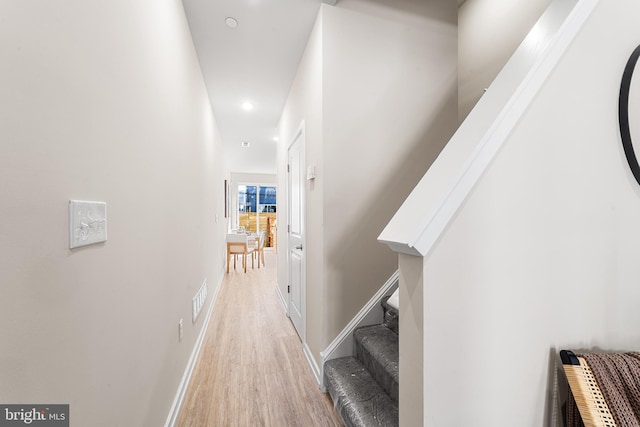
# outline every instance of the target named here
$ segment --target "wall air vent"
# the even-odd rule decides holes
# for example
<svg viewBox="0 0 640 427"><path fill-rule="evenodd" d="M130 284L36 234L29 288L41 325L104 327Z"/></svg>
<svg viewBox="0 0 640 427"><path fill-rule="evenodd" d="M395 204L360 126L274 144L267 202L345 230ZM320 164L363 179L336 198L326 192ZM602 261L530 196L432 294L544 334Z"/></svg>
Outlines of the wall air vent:
<svg viewBox="0 0 640 427"><path fill-rule="evenodd" d="M192 322L195 323L206 301L208 293L207 279L206 278L198 291L192 300Z"/></svg>

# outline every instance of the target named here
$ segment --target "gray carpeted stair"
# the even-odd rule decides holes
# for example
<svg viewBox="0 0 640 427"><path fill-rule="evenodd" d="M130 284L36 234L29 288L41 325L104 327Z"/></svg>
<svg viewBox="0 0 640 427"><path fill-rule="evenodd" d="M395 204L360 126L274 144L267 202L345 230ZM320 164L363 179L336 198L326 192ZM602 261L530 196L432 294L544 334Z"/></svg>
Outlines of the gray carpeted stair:
<svg viewBox="0 0 640 427"><path fill-rule="evenodd" d="M355 355L331 360L326 362L324 367L325 383L336 408L347 427L398 426L398 311L387 305L385 297L382 303L386 318L382 324L359 328L354 331Z"/></svg>
<svg viewBox="0 0 640 427"><path fill-rule="evenodd" d="M384 312L384 319L383 324L389 328L397 334L399 333L399 329L398 320L399 320L398 311L387 303L389 296L387 296L382 299L381 304L383 308Z"/></svg>

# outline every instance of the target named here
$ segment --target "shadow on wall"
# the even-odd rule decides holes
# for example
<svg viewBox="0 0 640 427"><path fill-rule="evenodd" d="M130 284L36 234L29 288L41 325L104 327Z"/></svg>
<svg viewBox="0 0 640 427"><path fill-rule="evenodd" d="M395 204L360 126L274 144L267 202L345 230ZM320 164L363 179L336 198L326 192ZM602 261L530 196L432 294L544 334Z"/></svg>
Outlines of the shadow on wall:
<svg viewBox="0 0 640 427"><path fill-rule="evenodd" d="M546 390L544 415L544 422L543 427L559 427L564 426L565 414L565 409L569 388L563 368L562 362L559 355L559 350L552 346L549 351L548 373Z"/></svg>
<svg viewBox="0 0 640 427"><path fill-rule="evenodd" d="M438 112L430 120L426 120L421 129L415 132L419 136L410 144L404 144L403 158L393 162L398 166L393 170L386 170L386 179L382 180L384 186L376 190L370 200L362 201L359 209L362 214L356 219L340 227L349 231L348 235L337 237L334 246L328 249L328 266L330 286L336 292L329 298L337 308L328 318L328 331L340 331L383 284L398 267L397 255L382 244L377 241L378 236L437 157L456 129L457 121L457 105L455 96L451 96L434 110ZM352 180L344 183L354 187L343 190L354 192L366 181L354 176ZM368 174L379 173L380 165L369 164ZM371 276L375 277L376 283L362 283L371 280ZM362 300L360 306L353 306L352 302ZM452 83L450 93L455 94L456 90ZM369 289L368 295L364 293L363 289ZM349 140L357 140L355 136Z"/></svg>

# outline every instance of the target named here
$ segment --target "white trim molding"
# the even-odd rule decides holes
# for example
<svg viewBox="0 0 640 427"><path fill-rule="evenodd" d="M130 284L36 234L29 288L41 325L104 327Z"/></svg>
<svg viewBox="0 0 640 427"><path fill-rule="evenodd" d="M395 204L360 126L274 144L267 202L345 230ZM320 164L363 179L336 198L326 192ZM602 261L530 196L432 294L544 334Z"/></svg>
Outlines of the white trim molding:
<svg viewBox="0 0 640 427"><path fill-rule="evenodd" d="M498 152L580 29L595 7L599 0L554 0L527 37L453 136L442 152L378 238L396 252L417 256L427 256Z"/></svg>
<svg viewBox="0 0 640 427"><path fill-rule="evenodd" d="M318 382L322 390L325 390L323 368L326 361L340 357L344 357L353 355L353 342L352 338L354 330L359 327L381 323L383 319L383 313L380 304L382 298L393 293L397 289L399 282L399 272L397 269L385 283L363 307L321 354L322 367L319 373L320 379Z"/></svg>
<svg viewBox="0 0 640 427"><path fill-rule="evenodd" d="M164 427L174 427L178 418L195 365L204 339L217 297L219 293L225 274L223 269L216 286L204 321L203 326L197 339L189 359L166 421Z"/></svg>
<svg viewBox="0 0 640 427"><path fill-rule="evenodd" d="M275 289L276 294L278 298L282 305L284 311L287 316L288 316L288 311L287 302L285 298L282 293L278 284L276 284Z"/></svg>
<svg viewBox="0 0 640 427"><path fill-rule="evenodd" d="M322 386L323 380L322 381L323 369L319 368L313 356L312 352L308 346L306 342L303 345L303 351L311 368L317 383L319 384L320 388L324 390Z"/></svg>

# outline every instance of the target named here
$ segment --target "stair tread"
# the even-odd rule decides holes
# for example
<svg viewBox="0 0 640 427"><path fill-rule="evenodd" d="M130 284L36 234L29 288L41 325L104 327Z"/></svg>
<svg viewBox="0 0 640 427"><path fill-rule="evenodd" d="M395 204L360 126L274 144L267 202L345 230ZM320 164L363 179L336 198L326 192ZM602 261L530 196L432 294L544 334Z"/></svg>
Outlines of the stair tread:
<svg viewBox="0 0 640 427"><path fill-rule="evenodd" d="M398 403L393 401L372 376L362 363L352 356L330 360L325 363L324 372L328 389L336 407L347 427L374 426L398 426Z"/></svg>
<svg viewBox="0 0 640 427"><path fill-rule="evenodd" d="M398 334L387 327L383 325L373 325L356 329L354 332L354 338L357 344L361 345L373 359L379 363L386 372L398 383L399 377L399 371L398 367L399 355Z"/></svg>
<svg viewBox="0 0 640 427"><path fill-rule="evenodd" d="M381 301L381 304L384 309L391 311L397 315L399 315L399 311L394 307L389 304L388 301L391 296L392 295L388 295L384 297L383 297Z"/></svg>

